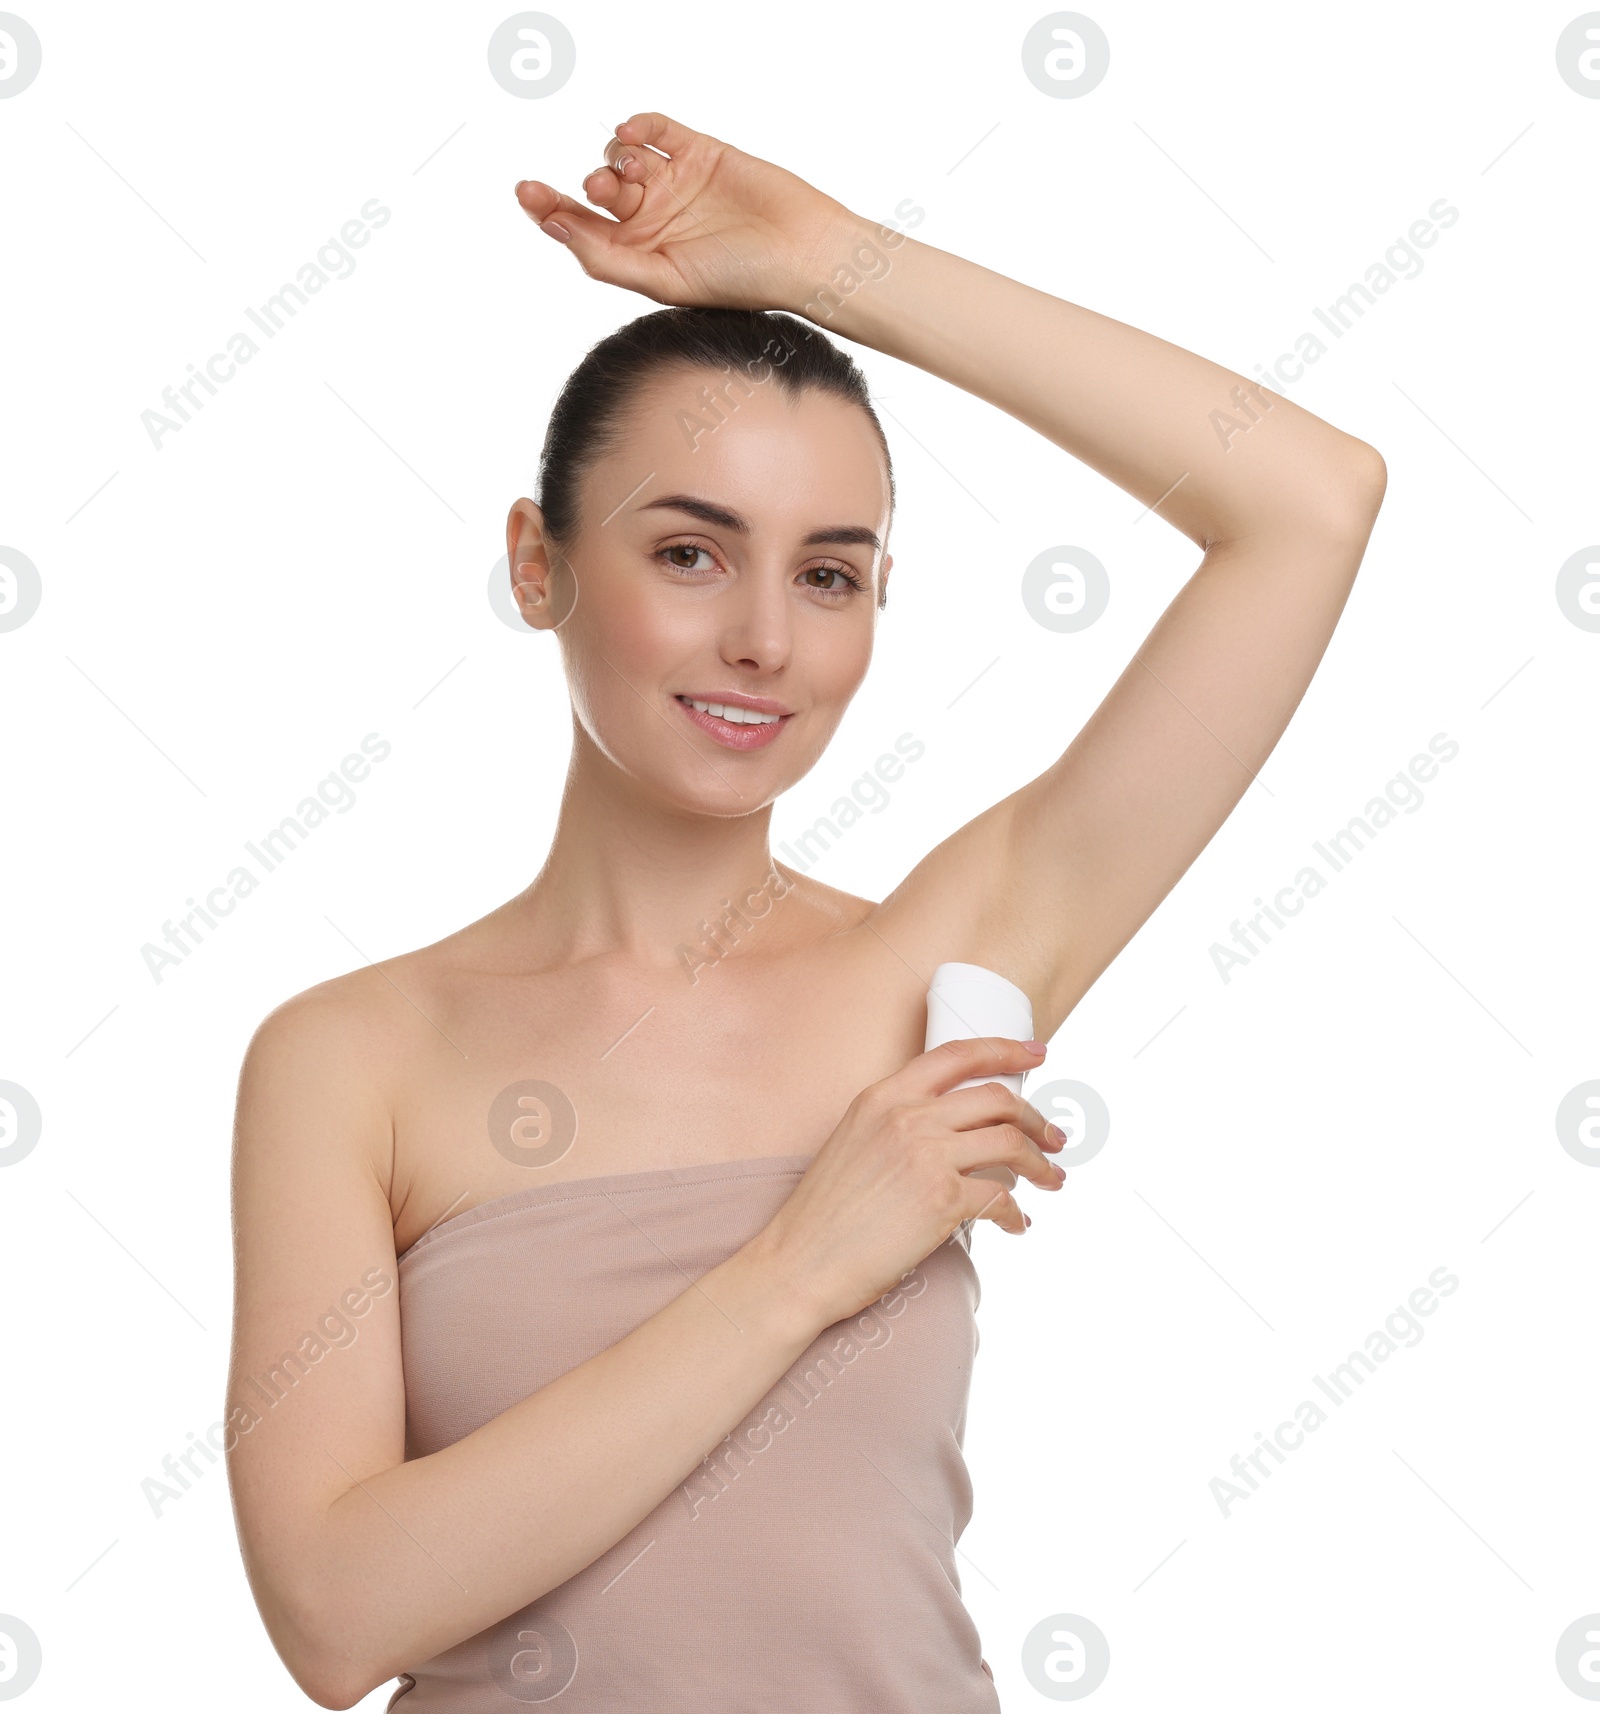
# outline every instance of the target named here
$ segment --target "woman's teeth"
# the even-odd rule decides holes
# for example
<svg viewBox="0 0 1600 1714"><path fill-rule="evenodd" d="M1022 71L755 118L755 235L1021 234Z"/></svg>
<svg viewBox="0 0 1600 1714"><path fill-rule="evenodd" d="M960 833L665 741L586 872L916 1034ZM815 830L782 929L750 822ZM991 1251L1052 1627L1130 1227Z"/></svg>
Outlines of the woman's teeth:
<svg viewBox="0 0 1600 1714"><path fill-rule="evenodd" d="M704 712L733 724L773 724L781 717L773 714L762 713L737 706L703 702L685 697L679 699L688 702L696 711Z"/></svg>

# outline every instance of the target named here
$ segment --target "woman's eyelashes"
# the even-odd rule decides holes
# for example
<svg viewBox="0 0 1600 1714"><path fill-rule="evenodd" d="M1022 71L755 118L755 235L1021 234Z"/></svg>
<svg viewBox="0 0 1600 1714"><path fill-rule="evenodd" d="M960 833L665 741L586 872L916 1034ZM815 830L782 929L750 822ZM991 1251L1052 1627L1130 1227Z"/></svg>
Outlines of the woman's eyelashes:
<svg viewBox="0 0 1600 1714"><path fill-rule="evenodd" d="M857 573L850 568L841 564L828 564L810 567L800 575L806 579L815 574L825 575L839 578L855 592L860 593L866 589L866 583ZM835 584L821 593L843 593ZM819 588L818 584L807 584L812 588Z"/></svg>
<svg viewBox="0 0 1600 1714"><path fill-rule="evenodd" d="M669 569L684 575L692 575L699 571L713 569L709 567L701 567L691 564L685 565L667 557L676 554L686 554L694 558L702 556L708 559L713 558L709 550L689 542L681 542L668 545L656 551L653 557L666 565Z"/></svg>
<svg viewBox="0 0 1600 1714"><path fill-rule="evenodd" d="M798 575L806 580L805 587L818 594L839 600L847 599L850 593L863 593L867 587L866 581L851 567L839 562L810 565ZM715 565L701 566L691 562L703 556L708 560L715 560L712 551L696 543L686 541L669 544L655 551L652 557L672 572L683 577L699 576L713 569ZM675 554L688 556L691 564L672 558ZM819 577L831 580L825 583L809 581Z"/></svg>

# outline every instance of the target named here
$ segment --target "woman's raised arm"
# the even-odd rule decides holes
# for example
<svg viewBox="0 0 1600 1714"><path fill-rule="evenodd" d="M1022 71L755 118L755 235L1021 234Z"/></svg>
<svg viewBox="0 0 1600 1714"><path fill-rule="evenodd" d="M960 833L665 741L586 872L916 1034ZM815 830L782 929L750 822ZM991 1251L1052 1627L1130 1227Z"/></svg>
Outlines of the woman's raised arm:
<svg viewBox="0 0 1600 1714"><path fill-rule="evenodd" d="M1003 971L1033 996L1037 1028L1049 1036L1208 843L1272 751L1309 684L1345 603L1386 487L1385 464L1372 447L1225 367L1137 329L860 218L791 174L654 112L625 120L585 188L610 219L534 180L517 187L522 206L594 276L672 304L719 303L790 310L848 338L919 366L996 405L1107 477L1202 548L1203 559L1084 728L1052 767L938 846L872 916L873 929L924 974L943 958L963 958ZM995 599L1014 599L1014 570L994 590Z"/></svg>
<svg viewBox="0 0 1600 1714"><path fill-rule="evenodd" d="M997 405L1113 481L1201 547L1204 557L1083 728L1054 765L940 845L877 910L873 925L904 957L922 967L955 955L1002 970L1032 995L1040 1033L1051 1035L1217 832L1272 751L1307 689L1345 604L1386 489L1386 467L1375 449L1224 367L1151 335L908 238L885 273L842 300L824 326L938 374ZM1015 569L995 595L1013 599Z"/></svg>

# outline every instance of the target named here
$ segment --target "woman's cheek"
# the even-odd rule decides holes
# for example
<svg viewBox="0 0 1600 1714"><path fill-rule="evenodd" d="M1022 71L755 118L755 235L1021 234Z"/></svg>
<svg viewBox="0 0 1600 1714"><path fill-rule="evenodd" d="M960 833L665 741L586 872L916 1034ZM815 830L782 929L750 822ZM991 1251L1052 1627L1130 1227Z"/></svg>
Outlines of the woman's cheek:
<svg viewBox="0 0 1600 1714"><path fill-rule="evenodd" d="M707 636L708 615L691 607L668 611L646 593L609 605L594 641L604 658L627 670L631 681L657 681L670 677L674 664L689 656L699 656L714 639Z"/></svg>
<svg viewBox="0 0 1600 1714"><path fill-rule="evenodd" d="M872 639L869 635L848 648L838 643L824 653L819 664L823 670L819 687L823 696L842 713L862 685L872 661Z"/></svg>

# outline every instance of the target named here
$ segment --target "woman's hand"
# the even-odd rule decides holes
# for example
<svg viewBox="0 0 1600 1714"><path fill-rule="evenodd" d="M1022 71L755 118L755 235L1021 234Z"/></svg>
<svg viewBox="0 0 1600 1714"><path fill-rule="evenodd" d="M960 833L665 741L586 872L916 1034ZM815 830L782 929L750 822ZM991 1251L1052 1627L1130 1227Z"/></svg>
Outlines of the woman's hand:
<svg viewBox="0 0 1600 1714"><path fill-rule="evenodd" d="M1020 1235L1027 1221L1012 1195L991 1180L964 1176L975 1168L1001 1164L1047 1189L1059 1189L1066 1176L1042 1151L1058 1151L1067 1139L1032 1106L998 1082L958 1090L952 1086L974 1076L1003 1075L1036 1069L1043 1052L1009 1039L954 1040L923 1054L858 1095L759 1240L808 1301L820 1328L857 1313L888 1291L950 1235L964 1219L986 1218Z"/></svg>
<svg viewBox="0 0 1600 1714"><path fill-rule="evenodd" d="M538 180L524 180L515 187L520 206L550 235L568 244L586 275L671 305L787 310L801 303L845 261L864 226L850 211L794 174L657 113L644 111L621 123L604 149L606 163L584 181L585 195L605 213L597 213Z"/></svg>

